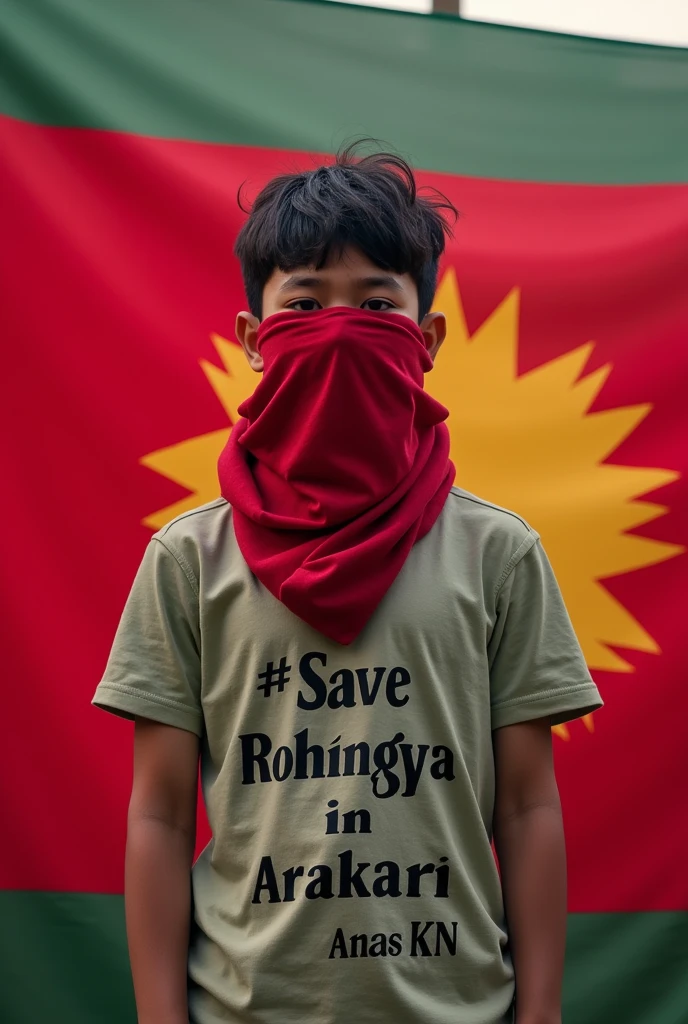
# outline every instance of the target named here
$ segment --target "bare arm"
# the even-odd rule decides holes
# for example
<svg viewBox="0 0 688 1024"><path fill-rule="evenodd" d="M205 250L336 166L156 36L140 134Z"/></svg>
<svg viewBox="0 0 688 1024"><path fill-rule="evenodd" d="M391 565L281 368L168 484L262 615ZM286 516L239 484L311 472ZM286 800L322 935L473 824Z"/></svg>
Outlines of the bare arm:
<svg viewBox="0 0 688 1024"><path fill-rule="evenodd" d="M516 1024L561 1024L561 996L566 930L566 858L560 800L553 768L551 731L548 719L513 725L494 731L496 773L495 842L500 865L516 980Z"/></svg>
<svg viewBox="0 0 688 1024"><path fill-rule="evenodd" d="M128 943L134 983L139 1024L188 1024L187 991L187 964L190 921L190 873L195 843L198 761L198 738L190 732L138 718L135 727L134 762L134 780L129 810L125 878L125 899Z"/></svg>

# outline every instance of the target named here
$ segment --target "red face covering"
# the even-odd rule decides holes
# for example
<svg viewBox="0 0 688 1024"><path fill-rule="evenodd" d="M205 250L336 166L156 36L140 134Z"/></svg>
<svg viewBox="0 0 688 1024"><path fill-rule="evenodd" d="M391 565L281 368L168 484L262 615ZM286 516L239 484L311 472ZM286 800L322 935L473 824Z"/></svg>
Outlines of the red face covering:
<svg viewBox="0 0 688 1024"><path fill-rule="evenodd" d="M258 348L264 360L264 376L253 394L238 410L242 417L233 429L218 466L222 494L232 505L237 543L250 569L271 593L308 624L335 641L347 645L359 634L402 568L411 547L431 529L443 506L456 473L449 457L448 411L423 390L423 376L433 365L419 327L407 316L338 307L314 312L284 312L269 317L258 329Z"/></svg>

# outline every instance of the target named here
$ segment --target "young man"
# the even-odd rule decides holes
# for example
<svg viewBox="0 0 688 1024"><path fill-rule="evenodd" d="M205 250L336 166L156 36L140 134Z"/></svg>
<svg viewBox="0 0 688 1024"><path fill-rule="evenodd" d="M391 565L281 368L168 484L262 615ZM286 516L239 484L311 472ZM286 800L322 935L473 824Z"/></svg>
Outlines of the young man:
<svg viewBox="0 0 688 1024"><path fill-rule="evenodd" d="M94 704L136 720L134 780L129 816L126 868L127 927L140 1024L502 1024L559 1024L566 907L564 838L551 750L551 727L601 706L538 535L520 517L454 487L445 409L422 389L444 337L445 318L430 311L446 229L443 197L417 194L411 169L396 157L343 155L331 166L275 179L261 192L237 242L250 311L237 316L237 338L261 381L241 412L218 466L222 498L181 516L153 536L137 576ZM193 867L198 759L213 838Z"/></svg>

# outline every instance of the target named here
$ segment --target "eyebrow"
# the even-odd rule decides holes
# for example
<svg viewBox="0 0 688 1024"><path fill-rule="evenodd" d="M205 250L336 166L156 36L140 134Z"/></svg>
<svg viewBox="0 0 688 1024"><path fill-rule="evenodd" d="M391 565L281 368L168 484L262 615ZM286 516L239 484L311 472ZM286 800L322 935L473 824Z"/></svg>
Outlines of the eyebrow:
<svg viewBox="0 0 688 1024"><path fill-rule="evenodd" d="M316 287L324 283L322 277L311 276L292 275L281 284L278 291L283 292L295 288L301 288Z"/></svg>
<svg viewBox="0 0 688 1024"><path fill-rule="evenodd" d="M356 279L356 286L374 288L378 287L387 288L399 292L404 291L403 286L393 275L374 275ZM302 288L317 287L325 283L323 277L313 276L292 275L281 284L278 290L282 292L295 288Z"/></svg>
<svg viewBox="0 0 688 1024"><path fill-rule="evenodd" d="M356 283L366 287L378 287L387 288L399 292L404 290L402 285L393 275L373 275L358 280Z"/></svg>

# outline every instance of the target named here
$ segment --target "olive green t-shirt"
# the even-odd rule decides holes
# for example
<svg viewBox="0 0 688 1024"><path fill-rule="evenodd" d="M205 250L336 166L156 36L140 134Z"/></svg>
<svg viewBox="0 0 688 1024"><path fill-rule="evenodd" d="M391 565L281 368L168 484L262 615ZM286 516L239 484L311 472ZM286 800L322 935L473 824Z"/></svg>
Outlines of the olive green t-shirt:
<svg viewBox="0 0 688 1024"><path fill-rule="evenodd" d="M237 548L230 506L222 498L179 517L153 536L136 576L94 704L124 716L143 716L201 736L202 785L213 838L193 868L194 922L189 958L190 1019L195 1024L497 1024L510 1019L514 988L499 877L491 847L495 783L492 730L545 716L555 725L601 706L538 535L519 517L454 487L433 529L412 549L400 574L361 634L349 647L332 642L298 619L257 581Z"/></svg>

